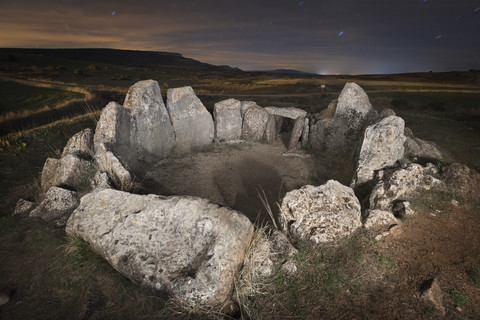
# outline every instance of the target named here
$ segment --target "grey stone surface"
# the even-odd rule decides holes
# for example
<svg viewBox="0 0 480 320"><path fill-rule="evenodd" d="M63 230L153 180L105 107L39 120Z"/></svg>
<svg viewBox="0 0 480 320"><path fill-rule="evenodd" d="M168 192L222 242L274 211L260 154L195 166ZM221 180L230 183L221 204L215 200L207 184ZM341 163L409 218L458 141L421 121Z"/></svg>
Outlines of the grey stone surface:
<svg viewBox="0 0 480 320"><path fill-rule="evenodd" d="M406 140L404 145L405 149L405 157L414 158L421 158L431 160L444 161L450 160L441 153L438 149L436 145L432 142L423 140L418 138L414 136L412 131L408 128L405 128Z"/></svg>
<svg viewBox="0 0 480 320"><path fill-rule="evenodd" d="M242 134L242 126L241 103L239 100L233 99L229 99L218 102L214 105L214 109L215 133L216 139L220 141L224 141L239 140Z"/></svg>
<svg viewBox="0 0 480 320"><path fill-rule="evenodd" d="M100 189L111 188L113 187L110 181L110 179L107 173L98 171L95 175L91 182L91 186L92 190L97 188Z"/></svg>
<svg viewBox="0 0 480 320"><path fill-rule="evenodd" d="M281 116L286 118L295 119L299 118L300 117L306 117L308 113L304 110L298 108L292 107L281 108L277 107L269 106L270 107L265 107L265 110L271 114L275 116Z"/></svg>
<svg viewBox="0 0 480 320"><path fill-rule="evenodd" d="M98 162L100 172L103 172L107 174L109 179L113 184L114 187L121 189L122 185L128 185L133 181L133 177L129 170L128 171L116 156L112 152L108 151L100 155L97 154L96 158L97 164Z"/></svg>
<svg viewBox="0 0 480 320"><path fill-rule="evenodd" d="M26 213L33 207L34 204L35 203L30 201L22 199L19 199L12 214L13 215L20 215Z"/></svg>
<svg viewBox="0 0 480 320"><path fill-rule="evenodd" d="M45 197L41 203L33 210L29 213L30 217L37 217L41 218L46 221L51 222L59 219L64 218L74 210L79 204L79 200L76 192L56 187L51 187L46 193Z"/></svg>
<svg viewBox="0 0 480 320"><path fill-rule="evenodd" d="M439 283L437 279L432 279L425 282L422 286L422 291L420 297L422 301L427 303L434 307L438 313L442 316L446 316L446 312L445 307L443 301L443 293Z"/></svg>
<svg viewBox="0 0 480 320"><path fill-rule="evenodd" d="M267 123L269 118L269 114L265 109L258 106L252 106L247 109L244 116L242 128L242 136L244 140L251 141L257 141L261 140L264 136L265 131L267 127Z"/></svg>
<svg viewBox="0 0 480 320"><path fill-rule="evenodd" d="M387 108L383 109L380 113L379 118L381 119L386 118L390 116L396 116L396 114L393 110L389 108Z"/></svg>
<svg viewBox="0 0 480 320"><path fill-rule="evenodd" d="M266 127L264 136L265 140L269 143L271 143L275 142L277 133L276 126L276 120L274 115L270 114L268 114L268 119Z"/></svg>
<svg viewBox="0 0 480 320"><path fill-rule="evenodd" d="M334 153L353 154L359 147L365 128L377 119L377 113L372 107L367 95L361 87L354 83L347 83L343 89L337 101L333 101L324 113L319 114L316 118L320 120L311 125L311 132L310 143L312 147L320 151ZM335 111L332 117L333 110Z"/></svg>
<svg viewBox="0 0 480 320"><path fill-rule="evenodd" d="M393 165L399 160L403 158L405 137L404 134L404 121L401 117L390 116L373 125L369 126L365 131L356 171L351 186L354 190L358 186L373 180L375 172L379 170Z"/></svg>
<svg viewBox="0 0 480 320"><path fill-rule="evenodd" d="M289 257L291 257L299 251L291 244L286 235L280 231L274 228L269 236L270 244L270 248L272 252L273 252L275 256L281 255Z"/></svg>
<svg viewBox="0 0 480 320"><path fill-rule="evenodd" d="M302 136L305 125L305 117L299 117L295 119L288 146L289 151L297 148L297 144Z"/></svg>
<svg viewBox="0 0 480 320"><path fill-rule="evenodd" d="M130 111L130 144L131 148L130 152L139 160L143 162L150 163L154 161L168 156L175 143L175 136L173 127L168 113L162 98L160 88L157 81L151 80L139 81L129 88L124 101L124 107Z"/></svg>
<svg viewBox="0 0 480 320"><path fill-rule="evenodd" d="M256 102L252 101L241 101L241 114L242 118L243 118L247 110L251 107L259 107Z"/></svg>
<svg viewBox="0 0 480 320"><path fill-rule="evenodd" d="M406 200L417 192L423 190L428 190L435 186L441 185L441 181L431 176L424 173L421 165L412 163L404 169L397 170L390 175L386 175L376 184L371 193L369 199L371 209L392 210L395 200Z"/></svg>
<svg viewBox="0 0 480 320"><path fill-rule="evenodd" d="M83 197L80 205L71 216L67 224L66 231L73 236L79 236L87 242L115 268L129 279L154 293L168 293L189 303L194 306L211 307L223 302L229 298L232 292L235 275L243 263L244 254L253 234L253 225L243 214L211 203L207 200L193 197L165 197L154 195L136 195L109 189L98 190Z"/></svg>
<svg viewBox="0 0 480 320"><path fill-rule="evenodd" d="M395 217L392 212L385 210L381 210L376 209L372 210L369 210L369 211L366 218L364 222L364 227L368 229L371 229L384 226L389 226L397 223L398 221Z"/></svg>
<svg viewBox="0 0 480 320"><path fill-rule="evenodd" d="M309 118L305 118L304 130L303 131L301 141L302 139L302 146L303 148L307 148L309 140L310 128L309 124L310 122Z"/></svg>
<svg viewBox="0 0 480 320"><path fill-rule="evenodd" d="M282 201L279 218L280 225L284 233L288 233L293 237L312 241L316 243L328 242L338 240L349 235L362 225L361 221L360 204L352 189L343 185L338 182L330 179L326 184L317 187L308 185L296 190L291 191L286 194Z"/></svg>
<svg viewBox="0 0 480 320"><path fill-rule="evenodd" d="M214 123L211 115L196 95L191 87L181 87L167 90L167 109L175 132L176 140L176 144L183 148L198 147L204 146L212 143L215 134Z"/></svg>
<svg viewBox="0 0 480 320"><path fill-rule="evenodd" d="M93 136L93 132L89 127L76 134L69 139L63 151L62 158L69 154L73 154L78 157L83 158L89 160L93 158L94 154Z"/></svg>
<svg viewBox="0 0 480 320"><path fill-rule="evenodd" d="M69 154L60 159L48 158L45 163L42 171L41 182L42 189L45 191L54 186L64 186L69 188L76 189L83 187L87 183L86 179L87 179L86 175L88 175L93 168L93 164L89 161L79 158L73 154Z"/></svg>

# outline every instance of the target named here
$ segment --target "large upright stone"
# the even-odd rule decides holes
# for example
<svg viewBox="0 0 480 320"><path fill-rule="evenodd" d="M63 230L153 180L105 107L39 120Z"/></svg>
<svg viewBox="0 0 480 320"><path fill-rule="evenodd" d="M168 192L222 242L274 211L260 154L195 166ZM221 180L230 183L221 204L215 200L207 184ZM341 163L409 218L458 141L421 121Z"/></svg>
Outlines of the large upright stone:
<svg viewBox="0 0 480 320"><path fill-rule="evenodd" d="M130 110L131 121L130 119L130 144L132 148L131 152L136 156L138 160L148 163L168 156L175 143L175 134L166 108L162 98L160 88L157 81L151 80L139 81L129 88L124 101L124 107Z"/></svg>
<svg viewBox="0 0 480 320"><path fill-rule="evenodd" d="M242 131L242 135L245 140L250 141L257 141L262 139L266 130L269 118L269 114L264 108L257 106L251 106L246 110L243 121Z"/></svg>
<svg viewBox="0 0 480 320"><path fill-rule="evenodd" d="M220 141L226 141L237 140L241 138L242 128L241 101L234 99L229 99L216 103L214 106L214 114L216 139Z"/></svg>
<svg viewBox="0 0 480 320"><path fill-rule="evenodd" d="M347 83L343 89L336 103L332 103L323 115L319 115L320 119L311 126L311 145L316 149L327 152L352 154L356 151L360 144L365 128L376 120L377 116L376 112L372 107L367 95L363 89L355 83ZM333 117L330 114L335 110Z"/></svg>
<svg viewBox="0 0 480 320"><path fill-rule="evenodd" d="M356 187L373 180L376 171L393 165L404 156L404 144L405 140L404 129L404 120L396 116L390 116L377 123L368 127L365 131L355 175L353 179L351 187L355 189Z"/></svg>
<svg viewBox="0 0 480 320"><path fill-rule="evenodd" d="M136 195L109 189L103 189L86 195L68 221L66 229L67 233L81 237L116 269L134 282L155 293L168 293L195 306L210 307L220 304L230 297L233 287L236 273L242 265L245 252L253 234L253 225L242 213L211 203L207 200L193 197L165 197L154 195Z"/></svg>
<svg viewBox="0 0 480 320"><path fill-rule="evenodd" d="M280 211L279 220L280 225L283 231L297 238L308 240L318 243L328 242L337 240L349 235L362 225L361 221L360 204L352 189L343 185L338 182L330 179L326 184L317 187L309 185L303 187L299 189L288 192L283 199Z"/></svg>
<svg viewBox="0 0 480 320"><path fill-rule="evenodd" d="M305 128L305 117L299 117L295 119L293 128L291 134L288 146L288 150L296 149L298 141L299 141L302 135Z"/></svg>
<svg viewBox="0 0 480 320"><path fill-rule="evenodd" d="M176 143L180 146L185 148L194 147L200 147L212 143L214 136L214 123L211 115L196 95L191 87L186 87L170 89L167 92L167 107L176 137Z"/></svg>

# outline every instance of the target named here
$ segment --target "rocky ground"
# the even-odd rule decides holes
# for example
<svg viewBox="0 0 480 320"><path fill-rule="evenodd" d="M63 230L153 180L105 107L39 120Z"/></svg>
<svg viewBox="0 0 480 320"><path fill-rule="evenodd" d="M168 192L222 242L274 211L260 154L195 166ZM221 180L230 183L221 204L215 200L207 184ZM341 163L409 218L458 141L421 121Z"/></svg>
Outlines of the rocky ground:
<svg viewBox="0 0 480 320"><path fill-rule="evenodd" d="M307 246L297 242L300 251L295 258L298 268L298 275L289 276L280 272L272 276L265 295L257 295L247 304L255 318L274 319L304 318L309 319L439 319L476 319L480 313L480 224L478 203L454 197L453 193L433 193L422 194L414 203L418 209L416 215L403 220L396 230L379 240L375 240L376 233L363 231L358 232L334 249L330 246ZM0 308L1 319L40 318L67 318L90 319L113 318L196 318L197 314L179 313L175 306L152 297L131 285L97 259L73 256L64 250L66 246L64 232L34 220L16 219L2 225L0 248L2 255L0 289L11 299ZM306 183L320 184L338 174L347 184L353 170L348 165L306 153L295 152L285 155L285 146L280 142L274 145L258 144L223 145L194 154L177 154L170 159L160 162L145 178L144 185L151 192L199 195L229 204L238 209L244 209L252 220L262 210L263 219L268 220L257 193L252 191L259 184L264 190L273 206L281 193ZM435 295L444 309L422 298L422 292L432 279L440 289Z"/></svg>

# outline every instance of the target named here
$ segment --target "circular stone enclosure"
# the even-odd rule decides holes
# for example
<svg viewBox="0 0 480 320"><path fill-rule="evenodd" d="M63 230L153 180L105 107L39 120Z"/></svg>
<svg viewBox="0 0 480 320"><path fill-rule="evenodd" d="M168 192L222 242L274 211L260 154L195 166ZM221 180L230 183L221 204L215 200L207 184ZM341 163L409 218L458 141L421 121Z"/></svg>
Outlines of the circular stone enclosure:
<svg viewBox="0 0 480 320"><path fill-rule="evenodd" d="M354 170L353 165L348 161L330 156L326 157L309 153L304 150L295 150L288 152L280 138L274 144L268 144L253 142L223 143L215 143L195 152L189 153L174 152L171 156L160 161L147 172L142 183L148 193L167 195L187 195L205 198L219 204L239 211L246 215L252 222L271 223L271 219L261 197L266 199L276 219L280 203L286 192L299 188L305 184L320 185L330 179L334 179L344 184L349 185Z"/></svg>

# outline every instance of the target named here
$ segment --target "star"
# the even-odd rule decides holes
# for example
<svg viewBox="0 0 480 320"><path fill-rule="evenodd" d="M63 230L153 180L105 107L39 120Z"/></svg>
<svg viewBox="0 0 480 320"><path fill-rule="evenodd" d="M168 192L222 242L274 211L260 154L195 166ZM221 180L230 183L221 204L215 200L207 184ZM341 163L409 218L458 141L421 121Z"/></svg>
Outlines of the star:
<svg viewBox="0 0 480 320"><path fill-rule="evenodd" d="M436 40L440 39L440 38L444 35L440 34L436 36L435 39Z"/></svg>
<svg viewBox="0 0 480 320"><path fill-rule="evenodd" d="M301 6L302 6L304 2L302 1L300 1L298 5Z"/></svg>
<svg viewBox="0 0 480 320"><path fill-rule="evenodd" d="M112 14L113 17L116 13L116 11L113 11Z"/></svg>
<svg viewBox="0 0 480 320"><path fill-rule="evenodd" d="M339 37L343 35L344 33L344 31L340 31L338 34Z"/></svg>

